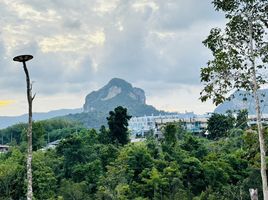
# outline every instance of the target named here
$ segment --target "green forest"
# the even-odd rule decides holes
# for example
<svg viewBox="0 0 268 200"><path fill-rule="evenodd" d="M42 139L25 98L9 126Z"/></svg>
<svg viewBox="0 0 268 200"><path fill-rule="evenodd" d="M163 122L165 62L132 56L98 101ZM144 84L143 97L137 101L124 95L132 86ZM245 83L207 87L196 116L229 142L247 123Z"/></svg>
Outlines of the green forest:
<svg viewBox="0 0 268 200"><path fill-rule="evenodd" d="M210 59L205 66L200 67L200 79L202 87L199 100L204 101L211 100L216 106L230 99L228 95L233 92L242 90L251 95L254 100L254 117L249 124L248 119L248 111L241 109L223 114L213 113L207 122L207 129L197 134L187 131L182 122L165 123L160 130L162 137L156 137L153 131L148 131L142 141L131 142L131 134L128 128L128 123L131 117L124 105L116 102L119 106L107 113L106 120L100 129L89 129L85 127L85 121L81 120L87 118L88 124L95 128L96 123L90 115L103 119L102 113L90 112L91 105L85 113L71 115L67 118L56 118L43 121L36 121L32 123L32 107L35 94L32 90L32 85L26 65L26 61L32 59L33 55L22 55L14 57L13 61L22 62L26 77L27 89L28 113L29 119L27 124L19 124L0 130L0 140L2 145L9 145L8 152L0 152L0 200L85 200L89 199L104 200L247 200L268 199L267 166L267 142L268 127L266 123L260 106L263 101L260 92L262 88L267 87L268 39L268 5L267 0L211 0L215 10L221 12L225 18L225 25L217 24L218 27L212 28L203 43L210 52ZM132 56L143 57L143 52L133 51L127 52L132 48L124 43L123 50ZM164 87L157 74L151 73L146 78L154 76L152 83ZM168 70L164 64L161 68L161 73L169 75ZM56 146L49 148L48 143L58 141ZM138 111L138 106L132 102L130 104L134 110ZM126 74L134 71L135 66L126 70ZM249 193L250 189L257 189L258 194ZM111 88L116 92L121 92L121 88ZM135 32L140 26L136 26L129 33ZM68 121L72 119L80 119L80 122ZM154 107L147 107L147 111L154 110ZM199 57L191 52L191 58ZM105 107L109 105L103 101L101 105ZM123 62L123 67L127 67L128 62ZM177 63L173 63L172 68L177 67ZM114 94L106 96L112 99ZM187 88L188 94L193 90ZM145 71L139 71L139 76ZM139 94L144 92L138 89ZM185 75L185 80L190 78ZM141 98L144 103L146 98ZM152 63L146 61L146 65ZM141 105L140 109L146 108ZM156 91L160 93L165 90ZM147 47L143 42L142 46Z"/></svg>
<svg viewBox="0 0 268 200"><path fill-rule="evenodd" d="M151 133L147 133L145 141L133 143L129 142L129 134L127 127L130 117L127 113L127 109L118 107L107 116L108 129L102 126L100 130L87 129L75 122L53 119L33 123L33 190L35 199L71 199L97 199L110 200L117 199L122 200L126 199L147 200L151 199L208 200L250 199L249 188L258 188L261 197L260 158L256 128L247 126L247 112L241 110L235 119L231 113L227 115L215 114L208 121L209 136L202 134L195 135L183 129L180 123L168 123L162 129L164 137L160 139L155 138ZM27 189L26 184L26 170L25 166L26 154L26 140L25 136L26 124L19 124L0 131L5 141L13 134L11 143L12 147L7 153L0 154L0 192L2 200L13 199L25 199ZM56 149L41 149L47 142L48 134L51 140L62 139Z"/></svg>

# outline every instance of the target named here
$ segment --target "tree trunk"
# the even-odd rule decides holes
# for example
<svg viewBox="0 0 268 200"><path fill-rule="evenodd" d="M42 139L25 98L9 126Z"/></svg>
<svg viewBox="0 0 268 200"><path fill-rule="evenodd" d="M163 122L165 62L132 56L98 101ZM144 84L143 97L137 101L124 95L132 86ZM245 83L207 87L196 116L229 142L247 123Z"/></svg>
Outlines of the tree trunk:
<svg viewBox="0 0 268 200"><path fill-rule="evenodd" d="M250 46L250 59L251 65L253 72L252 76L253 84L253 91L255 102L255 107L257 120L257 124L259 140L260 151L261 161L261 172L262 182L263 194L263 198L264 200L268 200L268 194L267 179L267 175L266 171L267 167L266 162L266 152L264 135L261 121L261 117L260 104L259 97L257 92L259 88L257 81L256 73L255 58L253 48L253 28L252 21L250 18L249 22L249 26Z"/></svg>
<svg viewBox="0 0 268 200"><path fill-rule="evenodd" d="M31 200L33 199L32 180L32 102L34 98L33 96L32 98L32 86L30 82L30 79L27 67L25 62L23 62L23 66L26 77L27 89L28 110L28 127L27 136L28 142L27 166L27 200Z"/></svg>
<svg viewBox="0 0 268 200"><path fill-rule="evenodd" d="M256 189L249 189L250 195L251 200L258 200L258 190Z"/></svg>

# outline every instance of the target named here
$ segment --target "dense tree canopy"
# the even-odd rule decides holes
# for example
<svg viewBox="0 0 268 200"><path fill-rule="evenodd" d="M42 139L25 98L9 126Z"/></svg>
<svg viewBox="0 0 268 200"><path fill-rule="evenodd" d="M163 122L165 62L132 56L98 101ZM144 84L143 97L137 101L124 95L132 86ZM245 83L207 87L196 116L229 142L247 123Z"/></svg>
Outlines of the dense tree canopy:
<svg viewBox="0 0 268 200"><path fill-rule="evenodd" d="M107 140L109 134L110 130L103 127L100 131L83 129L75 130L61 141L57 148L44 151L36 150L33 155L33 186L35 193L35 198L40 200L47 199L102 199L106 200L115 199L140 199L187 200L191 199L196 200L218 199L223 200L235 200L238 196L245 200L250 200L248 191L249 187L258 188L261 192L261 179L258 173L259 159L259 154L256 150L258 143L254 139L257 135L246 130L238 134L231 134L227 137L223 134L216 140L212 140L185 132L180 133L180 137L175 137L178 130L174 124L168 124L164 129L167 133L167 139L160 140L152 136L148 137L145 142L129 143L123 146L115 143L111 140ZM0 154L0 188L1 198L8 199L18 199L25 194L25 153L22 147L13 147L7 154Z"/></svg>
<svg viewBox="0 0 268 200"><path fill-rule="evenodd" d="M234 119L231 115L227 115L214 113L209 119L208 121L208 125L207 129L209 133L208 136L208 138L213 139L218 139L222 137L226 137L228 133L228 131L232 129L234 126Z"/></svg>
<svg viewBox="0 0 268 200"><path fill-rule="evenodd" d="M236 124L235 127L240 129L245 130L247 127L248 129L248 111L246 110L239 110L237 114Z"/></svg>

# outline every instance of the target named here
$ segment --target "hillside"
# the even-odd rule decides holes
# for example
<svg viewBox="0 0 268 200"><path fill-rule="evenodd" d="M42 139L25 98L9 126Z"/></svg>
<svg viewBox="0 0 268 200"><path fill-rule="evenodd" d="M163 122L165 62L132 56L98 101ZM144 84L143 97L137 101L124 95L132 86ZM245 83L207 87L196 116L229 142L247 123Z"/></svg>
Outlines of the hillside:
<svg viewBox="0 0 268 200"><path fill-rule="evenodd" d="M229 110L235 111L243 109L247 109L250 115L254 115L255 113L255 105L254 101L253 94L250 93L245 91L237 91L230 95L230 100L227 100L221 104L216 108L214 112L219 113L224 113L228 110ZM258 93L261 103L260 107L263 114L268 114L268 109L267 105L268 99L268 89L262 89L261 91L260 89Z"/></svg>
<svg viewBox="0 0 268 200"><path fill-rule="evenodd" d="M146 96L144 90L134 87L129 83L122 79L117 78L113 78L103 87L96 91L91 92L86 96L85 101L83 108L73 109L65 109L52 111L45 113L34 113L33 117L35 121L53 118L57 117L80 122L84 125L89 128L98 128L102 125L106 125L106 118L109 114L109 111L113 110L118 106L122 106L127 108L130 115L137 116L165 114L166 112L158 110L152 106L146 104ZM25 115L10 117L4 116L0 116L0 129L19 123L23 122L27 122L27 114L23 114Z"/></svg>
<svg viewBox="0 0 268 200"><path fill-rule="evenodd" d="M46 112L37 112L33 113L33 119L36 121L48 119L60 116L62 116L70 114L82 112L82 109L80 108L76 109L63 109ZM28 119L28 114L22 114L24 115L16 116L0 116L0 129L5 128L12 125L19 123L26 123Z"/></svg>

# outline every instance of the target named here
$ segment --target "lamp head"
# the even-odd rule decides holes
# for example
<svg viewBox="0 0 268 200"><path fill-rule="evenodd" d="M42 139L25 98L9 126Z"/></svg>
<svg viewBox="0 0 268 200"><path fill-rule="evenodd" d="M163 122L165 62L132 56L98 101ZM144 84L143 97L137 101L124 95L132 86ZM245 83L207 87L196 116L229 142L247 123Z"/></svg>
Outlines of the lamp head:
<svg viewBox="0 0 268 200"><path fill-rule="evenodd" d="M15 57L14 56L13 61L20 62L25 62L32 59L34 57L31 55L20 55Z"/></svg>

